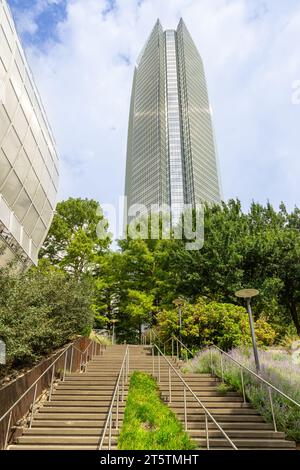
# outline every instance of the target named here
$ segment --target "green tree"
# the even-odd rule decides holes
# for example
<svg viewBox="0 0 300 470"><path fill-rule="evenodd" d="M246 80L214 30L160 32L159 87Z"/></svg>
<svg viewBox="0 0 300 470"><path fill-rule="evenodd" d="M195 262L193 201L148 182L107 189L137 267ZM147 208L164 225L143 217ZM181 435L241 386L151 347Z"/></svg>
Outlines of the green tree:
<svg viewBox="0 0 300 470"><path fill-rule="evenodd" d="M98 257L104 254L107 250L111 241L110 236L107 231L108 225L105 221L99 204L94 200L75 198L70 198L57 204L55 215L47 237L40 252L40 258L47 258L52 264L57 265L67 271L79 275L86 273L93 273L98 261ZM100 239L97 233L97 229L100 223L103 228L104 236Z"/></svg>
<svg viewBox="0 0 300 470"><path fill-rule="evenodd" d="M153 305L154 296L140 291L129 289L128 294L128 303L126 309L126 313L128 313L133 324L135 324L137 328L139 336L139 340L141 340L142 330L143 325L147 326L151 325L153 312L155 309Z"/></svg>

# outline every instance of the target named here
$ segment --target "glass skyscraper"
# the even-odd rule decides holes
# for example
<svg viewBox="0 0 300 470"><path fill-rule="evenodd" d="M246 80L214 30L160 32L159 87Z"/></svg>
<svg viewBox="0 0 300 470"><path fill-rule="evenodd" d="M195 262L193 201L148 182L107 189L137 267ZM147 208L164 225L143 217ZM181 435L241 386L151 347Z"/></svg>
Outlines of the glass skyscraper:
<svg viewBox="0 0 300 470"><path fill-rule="evenodd" d="M12 16L6 0L0 0L0 268L13 260L17 260L20 267L25 267L33 263L37 263L38 253L50 226L54 212L58 183L58 158L52 133L37 89L32 76L20 41L18 37Z"/></svg>
<svg viewBox="0 0 300 470"><path fill-rule="evenodd" d="M138 59L134 72L130 109L127 150L125 193L128 208L136 204L141 204L149 210L151 205L167 205L171 207L173 224L177 221L186 203L194 207L200 202L219 203L221 199L212 121L202 60L196 47L182 19L181 19L176 30L168 30L164 31L158 19ZM125 214L125 220L130 221L131 217Z"/></svg>

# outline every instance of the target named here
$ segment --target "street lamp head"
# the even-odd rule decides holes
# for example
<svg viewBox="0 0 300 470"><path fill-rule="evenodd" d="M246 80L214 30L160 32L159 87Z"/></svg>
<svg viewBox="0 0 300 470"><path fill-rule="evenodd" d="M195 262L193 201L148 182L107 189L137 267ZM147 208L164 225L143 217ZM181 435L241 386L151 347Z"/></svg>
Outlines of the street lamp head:
<svg viewBox="0 0 300 470"><path fill-rule="evenodd" d="M236 292L235 291L235 296L239 297L240 298L249 299L253 297L258 295L259 294L259 290L255 289L242 289Z"/></svg>
<svg viewBox="0 0 300 470"><path fill-rule="evenodd" d="M174 300L173 299L173 304L174 304L179 307L183 305L184 304L184 300L182 298L178 298Z"/></svg>

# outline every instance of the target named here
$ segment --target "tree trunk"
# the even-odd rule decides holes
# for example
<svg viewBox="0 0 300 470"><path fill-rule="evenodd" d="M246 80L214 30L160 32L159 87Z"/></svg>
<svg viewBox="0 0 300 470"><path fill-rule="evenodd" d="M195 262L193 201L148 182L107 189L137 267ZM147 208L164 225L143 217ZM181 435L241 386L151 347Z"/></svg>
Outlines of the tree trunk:
<svg viewBox="0 0 300 470"><path fill-rule="evenodd" d="M289 307L292 319L296 328L297 333L300 337L300 321L297 310L296 304L293 302L289 304Z"/></svg>

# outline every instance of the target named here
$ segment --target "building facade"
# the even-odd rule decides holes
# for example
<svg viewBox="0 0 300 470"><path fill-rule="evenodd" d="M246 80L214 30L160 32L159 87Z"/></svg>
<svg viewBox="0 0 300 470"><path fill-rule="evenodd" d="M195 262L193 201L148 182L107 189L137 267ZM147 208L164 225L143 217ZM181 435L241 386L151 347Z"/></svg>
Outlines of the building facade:
<svg viewBox="0 0 300 470"><path fill-rule="evenodd" d="M53 138L40 97L31 74L23 49L17 34L13 19L6 0L0 0L0 268L15 258L22 267L37 263L38 252L48 232L53 216L58 185L58 158Z"/></svg>
<svg viewBox="0 0 300 470"><path fill-rule="evenodd" d="M173 224L177 222L186 203L194 207L199 203L220 203L221 193L211 115L202 60L196 47L182 19L181 19L176 30L164 30L158 19L139 57L134 71L129 120L125 188L125 195L127 199L127 209L137 204L143 205L149 210L151 205L167 205L171 208ZM127 210L125 217L128 223L132 218Z"/></svg>

